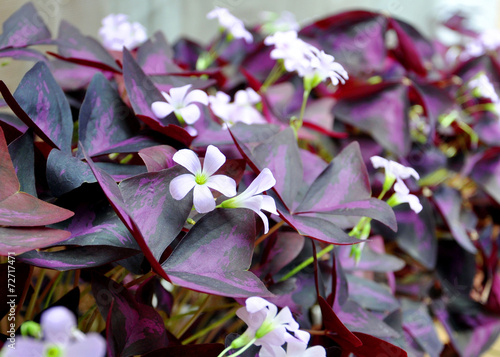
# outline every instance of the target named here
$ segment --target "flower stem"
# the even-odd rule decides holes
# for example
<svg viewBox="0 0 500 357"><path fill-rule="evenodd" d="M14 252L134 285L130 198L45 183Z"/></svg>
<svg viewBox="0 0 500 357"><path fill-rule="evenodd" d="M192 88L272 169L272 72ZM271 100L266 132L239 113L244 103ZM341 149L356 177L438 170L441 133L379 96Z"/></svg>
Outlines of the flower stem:
<svg viewBox="0 0 500 357"><path fill-rule="evenodd" d="M196 312L182 328L177 335L179 339L186 331L187 331L201 314L204 310L207 305L208 305L209 299L211 295L206 295L206 296L200 306Z"/></svg>
<svg viewBox="0 0 500 357"><path fill-rule="evenodd" d="M260 89L260 93L265 93L269 87L273 84L281 77L284 72L283 65L281 61L277 61L275 65L262 85Z"/></svg>
<svg viewBox="0 0 500 357"><path fill-rule="evenodd" d="M188 344L209 332L213 329L219 326L234 317L236 313L236 310L240 307L236 307L228 313L224 315L221 319L211 324L205 328L194 334L188 338L182 341L181 344L184 345Z"/></svg>
<svg viewBox="0 0 500 357"><path fill-rule="evenodd" d="M52 287L51 287L46 300L45 302L44 309L46 309L49 305L55 290L63 276L60 271L59 274L56 275L55 279L52 280Z"/></svg>
<svg viewBox="0 0 500 357"><path fill-rule="evenodd" d="M298 137L298 130L302 127L305 110L309 96L312 90L308 89L304 89L303 98L303 99L300 111L300 115L298 119L294 118L291 119L291 126L293 129L296 137Z"/></svg>
<svg viewBox="0 0 500 357"><path fill-rule="evenodd" d="M267 238L271 235L277 230L284 224L284 221L282 220L274 225L268 232L269 233L264 234L261 236L256 240L254 245L256 246L258 245Z"/></svg>
<svg viewBox="0 0 500 357"><path fill-rule="evenodd" d="M253 338L252 340L247 343L247 345L246 345L240 349L240 350L235 353L228 356L229 357L235 357L240 355L253 345L253 344L257 339L258 338Z"/></svg>
<svg viewBox="0 0 500 357"><path fill-rule="evenodd" d="M46 270L42 268L39 273L36 285L35 286L34 292L30 300L25 316L25 320L31 320L33 317L33 313L35 306L36 301L39 294L45 274Z"/></svg>
<svg viewBox="0 0 500 357"><path fill-rule="evenodd" d="M217 357L221 357L225 355L228 351L232 349L232 348L233 347L229 346L221 352Z"/></svg>
<svg viewBox="0 0 500 357"><path fill-rule="evenodd" d="M286 280L295 275L303 269L314 262L314 257L311 257L306 260L293 269L278 281L281 282ZM332 244L323 249L319 252L317 253L316 258L318 259L320 258L334 249L334 245Z"/></svg>

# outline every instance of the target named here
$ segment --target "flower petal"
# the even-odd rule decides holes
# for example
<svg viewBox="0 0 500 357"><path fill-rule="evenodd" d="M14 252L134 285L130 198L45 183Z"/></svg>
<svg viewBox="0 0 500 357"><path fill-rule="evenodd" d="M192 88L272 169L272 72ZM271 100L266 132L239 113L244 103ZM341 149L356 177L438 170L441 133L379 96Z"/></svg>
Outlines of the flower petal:
<svg viewBox="0 0 500 357"><path fill-rule="evenodd" d="M287 357L287 353L281 346L267 345L263 345L259 352L259 357Z"/></svg>
<svg viewBox="0 0 500 357"><path fill-rule="evenodd" d="M184 107L176 110L176 113L180 114L184 121L188 124L194 124L200 117L201 113L199 108L195 104L191 104Z"/></svg>
<svg viewBox="0 0 500 357"><path fill-rule="evenodd" d="M262 196L262 200L261 207L260 209L274 214L277 215L278 215L278 213L276 209L276 205L274 200L271 196L263 195Z"/></svg>
<svg viewBox="0 0 500 357"><path fill-rule="evenodd" d="M160 119L165 117L174 111L174 107L170 104L165 102L159 101L157 101L152 103L151 108L155 116Z"/></svg>
<svg viewBox="0 0 500 357"><path fill-rule="evenodd" d="M78 357L86 357L90 356L97 357L104 357L106 353L106 342L104 338L100 335L96 333L88 333L84 340L76 342L68 346L65 351L65 356Z"/></svg>
<svg viewBox="0 0 500 357"><path fill-rule="evenodd" d="M175 107L180 107L184 106L185 101L185 97L187 93L191 87L191 84L189 84L184 86L170 89L169 93L171 97L171 104Z"/></svg>
<svg viewBox="0 0 500 357"><path fill-rule="evenodd" d="M201 172L201 165L200 161L198 157L192 150L187 149L183 149L176 152L172 157L173 161L180 165L184 167L188 170L195 175Z"/></svg>
<svg viewBox="0 0 500 357"><path fill-rule="evenodd" d="M251 297L246 299L245 304L247 311L251 313L254 313L261 310L265 309L269 310L272 314L273 319L276 315L277 311L277 307L273 304L266 300L260 297Z"/></svg>
<svg viewBox="0 0 500 357"><path fill-rule="evenodd" d="M170 193L174 199L179 200L183 199L187 194L190 191L196 186L195 177L191 174L184 174L174 178L170 183L169 188Z"/></svg>
<svg viewBox="0 0 500 357"><path fill-rule="evenodd" d="M218 148L212 145L208 145L206 153L205 158L203 165L203 172L208 176L212 175L226 162L226 158Z"/></svg>
<svg viewBox="0 0 500 357"><path fill-rule="evenodd" d="M277 183L272 173L268 168L264 168L256 178L252 182L245 191L244 190L245 195L253 195L261 193L268 190L273 187Z"/></svg>
<svg viewBox="0 0 500 357"><path fill-rule="evenodd" d="M231 178L225 175L215 175L208 178L207 186L221 193L227 197L232 197L236 195L236 182Z"/></svg>
<svg viewBox="0 0 500 357"><path fill-rule="evenodd" d="M201 90L197 89L195 89L188 93L185 98L184 101L185 104L189 104L193 102L197 102L201 103L205 105L208 105L208 97L207 93Z"/></svg>
<svg viewBox="0 0 500 357"><path fill-rule="evenodd" d="M45 348L44 344L42 341L31 338L24 337L20 336L16 336L15 347L14 349L8 347L9 341L6 341L2 350L2 357L23 357L27 356L38 357L43 357Z"/></svg>
<svg viewBox="0 0 500 357"><path fill-rule="evenodd" d="M74 315L70 310L62 306L56 306L45 311L42 315L40 322L42 333L46 342L61 344L65 344L68 343L72 335L72 331L77 325L76 317Z"/></svg>
<svg viewBox="0 0 500 357"><path fill-rule="evenodd" d="M263 222L264 226L264 234L267 234L269 231L269 224L267 216L262 212L260 211L256 211L256 212L259 216Z"/></svg>
<svg viewBox="0 0 500 357"><path fill-rule="evenodd" d="M382 167L386 168L388 164L389 161L386 159L382 157L378 156L372 156L370 159L372 164L374 168L382 168Z"/></svg>
<svg viewBox="0 0 500 357"><path fill-rule="evenodd" d="M299 325L295 320L292 315L290 309L286 306L277 314L273 321L273 323L281 325L284 325L288 331L294 331L298 330L299 326Z"/></svg>
<svg viewBox="0 0 500 357"><path fill-rule="evenodd" d="M213 196L210 190L207 185L195 185L193 193L193 203L195 208L197 212L202 213L207 213L215 209L215 201Z"/></svg>

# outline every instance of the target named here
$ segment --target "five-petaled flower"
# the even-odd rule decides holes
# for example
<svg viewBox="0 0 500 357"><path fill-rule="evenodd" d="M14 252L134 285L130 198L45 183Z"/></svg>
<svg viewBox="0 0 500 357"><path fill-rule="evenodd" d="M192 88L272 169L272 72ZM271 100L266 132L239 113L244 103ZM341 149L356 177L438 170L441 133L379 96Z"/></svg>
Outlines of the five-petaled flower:
<svg viewBox="0 0 500 357"><path fill-rule="evenodd" d="M158 118L163 118L173 112L174 112L180 123L193 124L199 119L201 112L195 102L208 105L208 96L204 91L197 89L189 91L191 84L189 84L184 86L170 89L169 93L163 92L162 93L167 102L159 101L153 102L151 108L154 114Z"/></svg>
<svg viewBox="0 0 500 357"><path fill-rule="evenodd" d="M287 331L294 332L298 330L299 326L293 317L288 307L283 308L278 314L277 306L262 298L258 297L250 297L245 301L245 306L237 310L236 315L247 324L248 328L243 334L232 342L231 348L240 348L251 343L260 346L282 346L286 341Z"/></svg>
<svg viewBox="0 0 500 357"><path fill-rule="evenodd" d="M85 357L89 356L102 357L106 354L106 343L104 338L98 333L90 333L86 335L77 329L77 322L73 313L66 308L61 306L57 306L49 309L43 313L40 321L41 335L42 339L38 339L21 336L16 338L15 349L10 348L5 344L1 355L4 357L24 357L28 356L39 357ZM38 326L35 322L30 323Z"/></svg>
<svg viewBox="0 0 500 357"><path fill-rule="evenodd" d="M223 126L225 128L229 127L238 122L242 122L246 124L263 124L267 123L261 113L253 106L261 101L261 97L252 88L236 91L234 102L230 102L230 96L223 92L218 91L215 96L209 96L210 107L215 114L225 122Z"/></svg>
<svg viewBox="0 0 500 357"><path fill-rule="evenodd" d="M261 172L248 187L246 190L237 196L229 199L221 203L219 207L226 208L245 208L250 209L257 213L264 223L264 233L269 232L269 225L267 217L261 210L267 211L274 214L278 214L274 200L272 197L265 195L258 195L261 193L268 190L276 184L276 181L272 173L268 168L264 168Z"/></svg>
<svg viewBox="0 0 500 357"><path fill-rule="evenodd" d="M210 189L211 188L221 193L227 197L232 197L236 195L236 182L230 177L223 175L213 175L224 163L226 159L219 149L209 144L203 164L203 169L198 157L192 150L186 149L179 150L173 157L173 161L182 166L192 173L188 174L182 174L172 180L169 187L170 193L174 199L181 200L193 189L193 203L197 212L202 213L206 213L215 209L215 201Z"/></svg>
<svg viewBox="0 0 500 357"><path fill-rule="evenodd" d="M129 49L133 49L147 40L146 28L136 21L132 23L128 21L128 16L124 14L111 14L102 19L102 26L99 31L99 34L103 42L104 47L111 50L121 51L125 47Z"/></svg>
<svg viewBox="0 0 500 357"><path fill-rule="evenodd" d="M420 178L418 173L413 168L405 166L392 160L388 160L379 156L372 156L370 159L374 168L384 168L385 170L386 179L384 183L384 190L388 190L395 180L394 189L396 196L397 203L409 203L411 209L417 213L418 213L423 209L417 196L410 194L410 190L406 185L403 180L412 177L417 180Z"/></svg>
<svg viewBox="0 0 500 357"><path fill-rule="evenodd" d="M234 38L239 39L244 39L247 43L251 43L253 41L253 37L251 33L246 30L242 21L230 13L227 8L215 7L215 9L211 11L207 14L207 19L212 19L217 18L221 27L227 30Z"/></svg>
<svg viewBox="0 0 500 357"><path fill-rule="evenodd" d="M324 347L320 346L315 346L307 348L308 342L310 338L310 334L304 331L299 330L295 332L295 338L289 334L285 335L286 344L286 352L284 348L273 345L263 345L259 353L259 357L326 357L326 351ZM300 331L300 339L296 337Z"/></svg>

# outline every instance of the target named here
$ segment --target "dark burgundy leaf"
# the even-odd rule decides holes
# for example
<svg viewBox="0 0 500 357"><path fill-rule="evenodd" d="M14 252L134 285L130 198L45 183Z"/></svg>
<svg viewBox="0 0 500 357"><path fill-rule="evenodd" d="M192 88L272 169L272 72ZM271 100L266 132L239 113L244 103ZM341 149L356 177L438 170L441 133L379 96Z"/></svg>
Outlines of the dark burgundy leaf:
<svg viewBox="0 0 500 357"><path fill-rule="evenodd" d="M141 357L162 357L166 356L173 357L197 357L201 356L208 357L217 357L221 353L224 348L223 344L199 344L193 345L173 346L160 349L146 354Z"/></svg>
<svg viewBox="0 0 500 357"><path fill-rule="evenodd" d="M175 239L182 229L192 209L192 200L191 195L187 195L180 201L174 199L169 192L170 182L182 172L186 171L178 165L172 169L142 174L123 181L119 184L119 190L129 212L134 219L146 241L149 248L156 259L160 259L161 256L170 243Z"/></svg>
<svg viewBox="0 0 500 357"><path fill-rule="evenodd" d="M177 150L169 145L159 145L141 149L138 153L145 163L147 168L148 172L153 172L158 171L169 168L175 165L175 162L173 162L173 156Z"/></svg>
<svg viewBox="0 0 500 357"><path fill-rule="evenodd" d="M100 43L91 37L82 35L78 29L67 22L63 20L60 24L58 37L56 41L58 48L59 55L64 59L69 60L82 60L81 63L93 66L93 64L101 65L102 69L119 73L121 73L121 69L116 62L113 57L109 54L107 50L102 47Z"/></svg>
<svg viewBox="0 0 500 357"><path fill-rule="evenodd" d="M331 336L330 337L337 341L337 340L341 340L345 343L351 346L356 347L361 346L362 344L361 340L346 327L338 317L331 307L322 296L318 296L318 302L321 309L322 314L323 318L323 324L325 325L325 329L331 332L335 333L335 337Z"/></svg>
<svg viewBox="0 0 500 357"><path fill-rule="evenodd" d="M117 355L125 357L145 354L168 345L167 333L162 318L152 307L138 303L130 292L121 285L103 276L92 275L92 292L103 318L112 325L108 327L107 331L112 333L112 336L107 335L108 343L112 343L114 349Z"/></svg>
<svg viewBox="0 0 500 357"><path fill-rule="evenodd" d="M139 253L139 250L124 248L116 249L118 247L102 245L89 245L91 246L75 247L77 246L68 247L64 250L49 252L33 250L25 253L19 257L20 261L39 267L62 271L91 268L100 266L130 257Z"/></svg>
<svg viewBox="0 0 500 357"><path fill-rule="evenodd" d="M20 190L29 194L37 198L37 194L35 186L34 156L33 135L31 131L27 131L27 132L8 145L8 148L10 156L20 184Z"/></svg>
<svg viewBox="0 0 500 357"><path fill-rule="evenodd" d="M24 228L10 227L0 227L0 256L6 256L10 252L14 252L15 254L19 254L36 249L43 248L66 240L70 237L71 233L66 231L43 227Z"/></svg>
<svg viewBox="0 0 500 357"><path fill-rule="evenodd" d="M357 303L362 307L374 311L379 311L389 313L399 308L400 304L390 291L389 287L383 285L367 279L361 278L351 274L347 274L346 276L348 284L349 298Z"/></svg>
<svg viewBox="0 0 500 357"><path fill-rule="evenodd" d="M489 195L499 203L500 203L500 155L492 150L490 152L486 151L473 166L469 174L472 179L482 186Z"/></svg>
<svg viewBox="0 0 500 357"><path fill-rule="evenodd" d="M269 254L266 258L266 260L260 271L261 275L269 274L273 275L277 273L299 255L304 245L305 240L304 237L294 232L278 232L277 238L273 245Z"/></svg>
<svg viewBox="0 0 500 357"><path fill-rule="evenodd" d="M48 43L51 39L51 35L48 29L32 3L26 3L3 23L3 31L0 37L0 49L9 48L17 48L37 44Z"/></svg>
<svg viewBox="0 0 500 357"><path fill-rule="evenodd" d="M18 103L30 119L26 124L34 129L37 135L40 131L51 140L48 144L54 143L59 150L70 153L73 128L73 123L70 108L64 93L53 77L47 65L42 62L38 62L31 70L26 73L15 92L14 97Z"/></svg>
<svg viewBox="0 0 500 357"><path fill-rule="evenodd" d="M160 281L157 277L151 277L139 286L136 292L135 297L138 302L144 304L152 306L153 297L156 297L157 304L154 307L158 310L165 312L169 316L170 316L174 302L174 296L170 292L165 289Z"/></svg>
<svg viewBox="0 0 500 357"><path fill-rule="evenodd" d="M338 256L342 263L343 268L347 270L358 270L380 272L386 272L399 271L405 266L405 262L401 259L389 254L381 254L374 251L370 246L370 242L369 240L365 246L364 246L360 261L356 264L355 260L351 257L350 258L351 247L336 247L339 253Z"/></svg>
<svg viewBox="0 0 500 357"><path fill-rule="evenodd" d="M255 221L253 212L246 209L216 209L206 215L198 221L183 239L163 265L165 270L173 282L188 288L206 293L233 297L272 296L261 281L252 273L248 271L253 253L255 234Z"/></svg>
<svg viewBox="0 0 500 357"><path fill-rule="evenodd" d="M456 241L466 250L471 253L476 253L477 250L468 235L460 216L461 206L462 199L459 192L447 186L441 185L434 193L433 197L437 207L439 209Z"/></svg>
<svg viewBox="0 0 500 357"><path fill-rule="evenodd" d="M384 87L380 90L369 95L363 94L358 96L340 99L334 108L333 111L337 119L352 125L370 134L381 146L390 151L404 156L410 151L411 143L409 129L409 120L408 115L410 107L410 103L408 97L408 87L400 83L395 83Z"/></svg>

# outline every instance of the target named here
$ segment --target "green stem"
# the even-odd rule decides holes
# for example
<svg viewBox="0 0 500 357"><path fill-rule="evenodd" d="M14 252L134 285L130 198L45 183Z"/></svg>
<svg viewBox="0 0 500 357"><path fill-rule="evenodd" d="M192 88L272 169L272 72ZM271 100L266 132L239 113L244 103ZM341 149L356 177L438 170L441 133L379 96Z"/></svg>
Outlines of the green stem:
<svg viewBox="0 0 500 357"><path fill-rule="evenodd" d="M269 87L273 84L281 77L284 72L283 65L281 61L277 61L275 65L264 82L260 89L261 94L262 93L266 92Z"/></svg>
<svg viewBox="0 0 500 357"><path fill-rule="evenodd" d="M229 346L221 352L217 357L221 357L225 355L228 351L232 349L232 348L233 347Z"/></svg>
<svg viewBox="0 0 500 357"><path fill-rule="evenodd" d="M303 99L300 111L300 115L298 119L294 118L291 119L291 126L294 131L296 139L298 136L298 130L302 127L305 110L309 96L311 92L311 90L309 89L305 89L303 95Z"/></svg>
<svg viewBox="0 0 500 357"><path fill-rule="evenodd" d="M178 338L182 337L182 336L192 325L201 314L204 310L208 303L210 296L211 295L206 295L198 310L196 312L189 320L183 328L179 331L178 336Z"/></svg>
<svg viewBox="0 0 500 357"><path fill-rule="evenodd" d="M306 260L293 269L278 281L280 282L284 281L295 275L303 269L314 262L314 257L311 257ZM332 244L317 253L316 258L318 259L320 258L334 249L334 245Z"/></svg>
<svg viewBox="0 0 500 357"><path fill-rule="evenodd" d="M185 345L195 340L221 325L227 321L235 316L237 308L234 308L233 310L228 313L222 318L196 333L181 342L182 345Z"/></svg>
<svg viewBox="0 0 500 357"><path fill-rule="evenodd" d="M472 143L474 147L477 147L479 139L477 133L467 124L461 121L458 121L457 123L460 128L470 136L471 140Z"/></svg>
<svg viewBox="0 0 500 357"><path fill-rule="evenodd" d="M44 309L46 309L49 305L53 295L56 288L62 278L63 274L59 274L56 279L49 292L45 303L44 305Z"/></svg>
<svg viewBox="0 0 500 357"><path fill-rule="evenodd" d="M240 355L253 345L253 344L257 339L258 338L253 338L250 342L238 351L235 353L228 356L229 357L236 357Z"/></svg>
<svg viewBox="0 0 500 357"><path fill-rule="evenodd" d="M25 320L32 320L33 316L33 313L35 306L36 301L42 285L46 270L42 268L39 273L37 281L33 295L31 297L25 316Z"/></svg>

